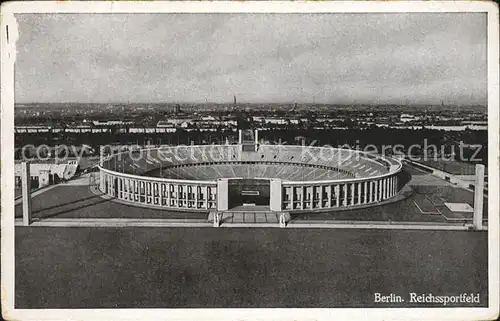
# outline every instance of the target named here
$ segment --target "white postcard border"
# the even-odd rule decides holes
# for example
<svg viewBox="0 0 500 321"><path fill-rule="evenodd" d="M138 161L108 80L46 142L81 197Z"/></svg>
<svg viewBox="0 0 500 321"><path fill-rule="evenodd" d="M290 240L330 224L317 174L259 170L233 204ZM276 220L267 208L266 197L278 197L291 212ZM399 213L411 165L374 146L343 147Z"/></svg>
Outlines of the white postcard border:
<svg viewBox="0 0 500 321"><path fill-rule="evenodd" d="M493 319L499 307L499 216L492 213L499 213L499 191L499 51L498 8L493 2L465 1L384 1L356 2L352 1L286 2L261 2L257 1L239 2L176 2L76 2L46 1L40 2L9 2L2 4L1 11L1 123L1 202L2 206L1 225L2 313L5 318L25 320L81 320L85 319L100 320L135 320L139 319L166 320L190 320L195 319L218 320L281 320L358 319L443 319ZM14 309L14 277L15 273L14 244L14 188L14 160L11 153L14 145L14 78L15 46L17 28L14 13L177 13L181 12L200 13L344 13L439 12L484 12L488 14L488 137L489 157L488 161L489 193L489 228L488 232L489 252L488 274L489 292L489 308L384 308L291 309ZM9 40L6 33L7 25L9 29Z"/></svg>

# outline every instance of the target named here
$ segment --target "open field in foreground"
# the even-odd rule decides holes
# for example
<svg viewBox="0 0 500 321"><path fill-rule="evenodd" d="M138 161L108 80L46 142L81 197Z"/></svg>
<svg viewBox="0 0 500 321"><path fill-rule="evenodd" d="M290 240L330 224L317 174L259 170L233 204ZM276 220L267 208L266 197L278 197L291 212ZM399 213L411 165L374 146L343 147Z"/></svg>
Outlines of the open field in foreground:
<svg viewBox="0 0 500 321"><path fill-rule="evenodd" d="M409 301L409 292L455 295L466 292L480 293L480 306L487 306L487 232L382 230L293 229L240 228L226 229L204 228L37 228L17 227L16 231L16 308L69 308L196 307L375 307L390 306L373 302L374 292L393 293L403 296L406 302L391 306L414 306Z"/></svg>

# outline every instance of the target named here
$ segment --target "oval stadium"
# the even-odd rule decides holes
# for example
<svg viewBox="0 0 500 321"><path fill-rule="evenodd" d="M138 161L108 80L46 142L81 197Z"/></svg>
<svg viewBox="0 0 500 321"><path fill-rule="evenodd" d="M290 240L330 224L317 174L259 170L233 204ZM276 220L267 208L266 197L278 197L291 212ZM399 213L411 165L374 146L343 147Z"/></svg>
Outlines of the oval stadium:
<svg viewBox="0 0 500 321"><path fill-rule="evenodd" d="M304 146L258 144L258 131L240 131L238 144L214 145L166 146L150 148L129 148L124 151L115 151L101 158L99 188L105 195L128 203L184 211L224 211L242 209L250 211L294 212L307 211L328 211L371 206L390 199L398 193L398 175L402 167L401 162L392 158L350 149Z"/></svg>

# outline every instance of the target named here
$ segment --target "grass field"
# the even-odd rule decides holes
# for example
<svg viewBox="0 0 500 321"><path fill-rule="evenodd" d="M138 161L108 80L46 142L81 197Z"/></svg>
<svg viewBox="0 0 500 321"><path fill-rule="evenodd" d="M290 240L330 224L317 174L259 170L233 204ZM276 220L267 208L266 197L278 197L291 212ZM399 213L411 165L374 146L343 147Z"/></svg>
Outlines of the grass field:
<svg viewBox="0 0 500 321"><path fill-rule="evenodd" d="M406 298L409 292L455 295L465 292L480 293L481 306L487 306L487 232L379 230L294 229L202 228L35 228L17 227L16 232L16 308L177 307L375 307L389 306L373 303L374 292L399 294ZM406 301L402 306L415 306Z"/></svg>
<svg viewBox="0 0 500 321"><path fill-rule="evenodd" d="M419 162L434 168L447 172L451 174L460 175L475 175L475 164L466 163L455 161L447 161L440 159L432 160L434 159L427 159L425 160L419 160Z"/></svg>

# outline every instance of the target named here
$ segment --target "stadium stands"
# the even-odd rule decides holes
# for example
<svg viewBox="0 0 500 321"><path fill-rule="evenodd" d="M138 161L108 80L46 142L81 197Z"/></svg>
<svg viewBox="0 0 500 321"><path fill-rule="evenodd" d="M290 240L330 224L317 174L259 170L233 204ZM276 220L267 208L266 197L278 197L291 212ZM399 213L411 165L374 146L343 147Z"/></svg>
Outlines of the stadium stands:
<svg viewBox="0 0 500 321"><path fill-rule="evenodd" d="M244 149L242 144L234 145L175 146L115 152L100 160L100 190L107 195L132 203L141 203L173 209L206 210L226 211L239 198L238 202L268 203L271 211L300 211L304 210L342 208L378 203L392 197L398 193L398 173L402 166L400 162L380 155L366 153L354 150L317 147L273 145L263 145L255 144L254 149ZM243 195L243 190L239 191L245 183L253 196ZM229 192L233 195L229 206ZM262 183L252 185L249 181Z"/></svg>
<svg viewBox="0 0 500 321"><path fill-rule="evenodd" d="M296 181L323 179L334 179L368 177L373 177L389 172L392 163L378 155L374 155L348 150L330 148L274 145L260 145L256 152L248 152L240 150L238 145L206 145L204 146L187 146L165 147L118 154L104 161L103 166L119 172L136 175L144 175L176 179L189 179L196 180L241 177L246 178L256 177L267 178L280 178L284 180Z"/></svg>

